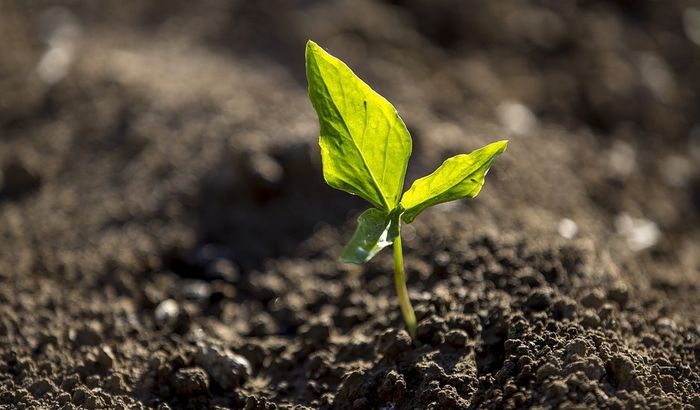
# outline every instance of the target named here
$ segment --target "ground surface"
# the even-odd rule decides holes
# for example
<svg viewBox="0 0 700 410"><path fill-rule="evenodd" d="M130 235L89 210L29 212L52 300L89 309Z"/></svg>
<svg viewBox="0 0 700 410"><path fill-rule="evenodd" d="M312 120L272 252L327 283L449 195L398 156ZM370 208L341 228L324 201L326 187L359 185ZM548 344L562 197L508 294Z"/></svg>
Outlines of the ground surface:
<svg viewBox="0 0 700 410"><path fill-rule="evenodd" d="M687 38L700 23L683 14L693 1L651 2L493 1L366 1L197 2L70 2L69 8L54 8L54 2L0 2L0 408L278 408L427 409L547 407L605 408L700 408L700 171L700 75L700 47ZM391 280L388 254L363 267L341 265L336 258L364 204L323 186L316 143L317 121L304 93L303 46L311 37L346 61L398 107L415 140L408 182L436 167L445 157L506 137L512 140L508 151L495 165L478 200L432 210L404 230L410 292L419 318L420 349L412 348L401 323Z"/></svg>

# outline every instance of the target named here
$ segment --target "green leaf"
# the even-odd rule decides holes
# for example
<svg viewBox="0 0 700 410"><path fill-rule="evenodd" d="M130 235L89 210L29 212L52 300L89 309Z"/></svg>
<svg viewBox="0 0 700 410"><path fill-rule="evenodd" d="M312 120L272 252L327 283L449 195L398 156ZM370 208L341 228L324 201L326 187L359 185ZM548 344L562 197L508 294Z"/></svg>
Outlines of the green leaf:
<svg viewBox="0 0 700 410"><path fill-rule="evenodd" d="M381 210L374 208L370 208L361 214L358 218L358 226L350 241L346 246L343 251L340 258L341 262L360 264L364 263L368 261L384 248L392 244L395 237L399 236L400 222L400 213L396 213L388 214Z"/></svg>
<svg viewBox="0 0 700 410"><path fill-rule="evenodd" d="M491 144L467 154L461 154L448 159L431 174L415 181L409 190L404 193L400 204L406 209L402 217L404 222L409 223L413 221L418 214L428 207L441 203L464 198L473 198L478 194L484 183L484 178L495 157L505 151L508 141L502 140Z"/></svg>
<svg viewBox="0 0 700 410"><path fill-rule="evenodd" d="M402 189L408 161L412 148L411 137L405 125L392 105L360 79L340 60L332 56L311 40L306 45L306 73L309 86L309 97L319 117L320 129L320 143L324 178L330 186L362 197L378 208L388 213L398 205Z"/></svg>

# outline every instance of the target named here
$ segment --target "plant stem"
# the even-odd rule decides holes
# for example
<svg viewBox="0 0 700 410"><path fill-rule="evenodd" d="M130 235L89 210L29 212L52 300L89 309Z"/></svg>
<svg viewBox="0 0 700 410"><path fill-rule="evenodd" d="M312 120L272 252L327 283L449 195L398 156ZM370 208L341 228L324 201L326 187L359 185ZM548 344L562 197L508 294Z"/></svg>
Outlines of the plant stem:
<svg viewBox="0 0 700 410"><path fill-rule="evenodd" d="M394 266L395 270L394 277L395 286L399 301L401 311L409 333L414 343L418 343L416 337L416 321L415 314L408 295L404 270L402 248L400 235L395 237L393 242L394 258Z"/></svg>

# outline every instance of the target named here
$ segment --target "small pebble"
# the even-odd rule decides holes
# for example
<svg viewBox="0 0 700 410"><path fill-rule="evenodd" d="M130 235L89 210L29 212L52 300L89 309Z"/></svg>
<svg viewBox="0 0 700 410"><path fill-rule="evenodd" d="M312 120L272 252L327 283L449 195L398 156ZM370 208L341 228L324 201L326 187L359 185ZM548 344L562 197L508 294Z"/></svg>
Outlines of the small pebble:
<svg viewBox="0 0 700 410"><path fill-rule="evenodd" d="M560 221L557 227L557 232L558 230L559 235L566 239L571 239L575 237L578 232L578 225L572 220L568 218L564 218L560 220Z"/></svg>
<svg viewBox="0 0 700 410"><path fill-rule="evenodd" d="M625 237L628 247L634 251L640 251L656 245L661 237L661 232L656 223L647 219L639 218L633 218L626 213L622 213L615 218L615 227L618 234Z"/></svg>
<svg viewBox="0 0 700 410"><path fill-rule="evenodd" d="M530 109L522 103L515 101L506 101L497 106L497 115L502 125L508 128L509 131L517 135L525 135L537 126L537 119Z"/></svg>
<svg viewBox="0 0 700 410"><path fill-rule="evenodd" d="M178 316L180 312L180 308L178 303L173 299L167 299L159 303L155 310L154 314L155 318L158 322L165 323L173 322Z"/></svg>

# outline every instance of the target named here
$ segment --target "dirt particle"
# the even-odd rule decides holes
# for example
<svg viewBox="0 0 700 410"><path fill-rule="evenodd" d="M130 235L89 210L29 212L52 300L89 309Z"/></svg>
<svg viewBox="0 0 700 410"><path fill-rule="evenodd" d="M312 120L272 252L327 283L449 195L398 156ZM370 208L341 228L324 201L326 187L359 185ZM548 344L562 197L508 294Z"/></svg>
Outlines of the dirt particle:
<svg viewBox="0 0 700 410"><path fill-rule="evenodd" d="M100 332L99 325L95 324L87 324L82 327L78 329L71 333L71 339L79 346L94 346L98 345L102 342L102 338Z"/></svg>
<svg viewBox="0 0 700 410"><path fill-rule="evenodd" d="M540 383L550 377L554 376L558 374L558 370L552 363L546 363L537 370L536 375L537 382Z"/></svg>
<svg viewBox="0 0 700 410"><path fill-rule="evenodd" d="M107 346L99 347L94 354L94 362L96 366L103 370L107 370L111 369L114 364L115 359L111 348Z"/></svg>
<svg viewBox="0 0 700 410"><path fill-rule="evenodd" d="M437 396L439 407L437 408L448 409L464 409L468 408L469 403L464 399L460 396L455 387L450 385L447 385L438 391Z"/></svg>
<svg viewBox="0 0 700 410"><path fill-rule="evenodd" d="M84 387L78 387L74 392L72 396L72 403L77 406L81 406L87 409L93 409L104 408L104 404L99 396L95 395L92 391Z"/></svg>
<svg viewBox="0 0 700 410"><path fill-rule="evenodd" d="M572 300L567 298L562 298L555 303L553 309L555 318L560 319L567 319L572 320L576 315L577 311L577 307L576 303Z"/></svg>
<svg viewBox="0 0 700 410"><path fill-rule="evenodd" d="M72 400L72 398L70 394L66 392L60 392L56 397L56 403L60 405L64 405L68 403Z"/></svg>
<svg viewBox="0 0 700 410"><path fill-rule="evenodd" d="M444 319L433 315L419 322L416 328L416 337L422 342L431 344L436 346L442 344L444 340L444 335L448 329Z"/></svg>
<svg viewBox="0 0 700 410"><path fill-rule="evenodd" d="M86 377L85 378L85 384L88 388L93 389L99 387L101 380L100 376L98 375L90 375Z"/></svg>
<svg viewBox="0 0 700 410"><path fill-rule="evenodd" d="M641 335L641 343L646 347L652 347L657 346L660 342L660 341L659 337L653 334L646 333Z"/></svg>
<svg viewBox="0 0 700 410"><path fill-rule="evenodd" d="M102 386L105 391L115 394L121 394L126 393L128 389L123 378L120 374L114 373L105 378Z"/></svg>
<svg viewBox="0 0 700 410"><path fill-rule="evenodd" d="M303 338L311 345L320 345L327 341L330 336L331 330L331 325L327 319L318 319L310 323L306 324L301 327L300 332Z"/></svg>
<svg viewBox="0 0 700 410"><path fill-rule="evenodd" d="M273 410L277 408L277 406L266 398L261 396L250 395L246 398L245 403L244 410Z"/></svg>
<svg viewBox="0 0 700 410"><path fill-rule="evenodd" d="M321 351L312 353L309 357L306 372L307 378L312 379L317 379L327 374L331 371L332 367L333 359L332 355L329 352Z"/></svg>
<svg viewBox="0 0 700 410"><path fill-rule="evenodd" d="M196 367L178 369L174 376L173 384L176 394L187 397L190 396L196 396L207 392L209 388L209 378L206 372L202 368Z"/></svg>
<svg viewBox="0 0 700 410"><path fill-rule="evenodd" d="M403 376L394 370L390 370L386 375L380 385L378 391L380 397L387 401L398 401L402 400L406 392L407 386Z"/></svg>
<svg viewBox="0 0 700 410"><path fill-rule="evenodd" d="M568 386L564 381L560 380L554 380L549 382L545 385L545 389L547 397L551 399L554 398L559 398L564 396L568 391Z"/></svg>
<svg viewBox="0 0 700 410"><path fill-rule="evenodd" d="M266 312L261 312L255 316L257 317L252 318L250 322L250 329L248 335L255 337L262 337L274 334L278 332L278 328L276 322L272 316Z"/></svg>
<svg viewBox="0 0 700 410"><path fill-rule="evenodd" d="M29 388L29 390L35 398L39 399L43 398L47 394L53 393L58 389L50 380L44 379L40 379L32 384Z"/></svg>
<svg viewBox="0 0 700 410"><path fill-rule="evenodd" d="M661 375L659 378L659 382L664 390L665 392L669 393L674 391L675 389L675 382L674 378L670 375Z"/></svg>
<svg viewBox="0 0 700 410"><path fill-rule="evenodd" d="M505 397L509 397L516 393L518 389L516 385L512 383L506 383L503 388L503 393Z"/></svg>
<svg viewBox="0 0 700 410"><path fill-rule="evenodd" d="M445 336L445 342L453 347L457 348L461 348L465 346L468 340L468 335L464 330L458 329L450 330Z"/></svg>
<svg viewBox="0 0 700 410"><path fill-rule="evenodd" d="M581 300L581 304L586 307L594 309L598 309L603 303L605 295L599 290L595 289L586 294Z"/></svg>
<svg viewBox="0 0 700 410"><path fill-rule="evenodd" d="M582 357L586 356L587 349L586 342L581 339L577 339L570 342L565 346L565 350L568 356L575 356Z"/></svg>
<svg viewBox="0 0 700 410"><path fill-rule="evenodd" d="M629 289L624 285L620 285L608 290L607 294L608 298L615 302L621 307L625 307L628 301L629 297Z"/></svg>
<svg viewBox="0 0 700 410"><path fill-rule="evenodd" d="M587 310L584 314L581 320L581 325L589 329L593 329L598 328L602 325L600 319L595 312L591 310Z"/></svg>
<svg viewBox="0 0 700 410"><path fill-rule="evenodd" d="M605 372L605 369L601 360L595 356L591 356L593 357L588 357L582 360L575 361L568 364L565 369L565 373L569 374L577 372L581 372L586 375L587 378L591 380L598 380L602 377Z"/></svg>
<svg viewBox="0 0 700 410"><path fill-rule="evenodd" d="M60 385L60 386L62 390L71 392L73 391L75 387L77 387L80 382L80 378L78 374L77 373L73 373L68 375L64 377Z"/></svg>
<svg viewBox="0 0 700 410"><path fill-rule="evenodd" d="M417 321L420 321L433 315L436 313L436 309L433 305L427 304L420 304L414 307L414 308Z"/></svg>
<svg viewBox="0 0 700 410"><path fill-rule="evenodd" d="M365 380L363 371L359 370L357 371L353 371L346 374L338 389L338 393L334 401L334 405L341 405L344 403L354 402L356 397L363 395L362 387Z"/></svg>
<svg viewBox="0 0 700 410"><path fill-rule="evenodd" d="M401 330L392 328L379 335L377 343L377 349L379 353L388 358L395 358L407 351L411 349L412 342L409 334L405 330L401 329Z"/></svg>
<svg viewBox="0 0 700 410"><path fill-rule="evenodd" d="M525 303L527 307L535 311L541 311L546 309L551 306L552 300L550 291L546 289L537 289L529 295Z"/></svg>
<svg viewBox="0 0 700 410"><path fill-rule="evenodd" d="M481 329L480 321L477 315L471 314L465 314L457 312L452 312L446 316L446 323L450 329L460 329L466 331L470 337L475 337Z"/></svg>
<svg viewBox="0 0 700 410"><path fill-rule="evenodd" d="M211 378L215 382L224 390L231 390L239 386L247 379L251 372L251 369L248 360L222 347L214 345L206 345L199 342L194 357L194 361L197 365L202 367Z"/></svg>
<svg viewBox="0 0 700 410"><path fill-rule="evenodd" d="M625 356L619 355L612 358L607 365L607 369L610 373L615 384L619 388L628 388L635 376L634 372L635 368L633 361Z"/></svg>

